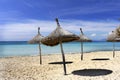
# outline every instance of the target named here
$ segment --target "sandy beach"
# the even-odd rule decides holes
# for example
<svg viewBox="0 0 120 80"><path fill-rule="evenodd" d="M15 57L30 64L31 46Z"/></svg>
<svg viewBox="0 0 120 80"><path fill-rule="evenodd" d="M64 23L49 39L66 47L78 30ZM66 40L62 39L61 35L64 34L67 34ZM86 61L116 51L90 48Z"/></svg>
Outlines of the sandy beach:
<svg viewBox="0 0 120 80"><path fill-rule="evenodd" d="M119 56L120 51L116 51L116 55L114 59L112 56L112 51L102 51L100 52L93 52L84 54L84 59L82 62L80 59L80 53L77 53L65 54L66 59L67 75L64 75L63 66L61 62L62 62L62 58L61 54L45 55L42 56L42 59L43 63L41 66L39 63L39 56L30 56L20 57L16 57L0 58L0 80L119 80L120 78L120 54Z"/></svg>

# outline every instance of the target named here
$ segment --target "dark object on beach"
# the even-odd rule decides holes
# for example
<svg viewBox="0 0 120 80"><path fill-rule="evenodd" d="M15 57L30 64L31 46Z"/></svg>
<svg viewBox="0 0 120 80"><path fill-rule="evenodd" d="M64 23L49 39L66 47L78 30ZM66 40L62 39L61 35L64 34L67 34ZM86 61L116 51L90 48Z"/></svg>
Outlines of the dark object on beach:
<svg viewBox="0 0 120 80"><path fill-rule="evenodd" d="M84 34L82 30L82 28L80 28L81 34L80 33L80 38L81 39L77 40L81 42L81 60L83 60L83 42L92 42L92 40L91 40L86 36Z"/></svg>
<svg viewBox="0 0 120 80"><path fill-rule="evenodd" d="M113 59L115 56L115 42L120 42L120 27L119 27L114 31L112 31L112 33L108 35L107 40L109 42L113 42Z"/></svg>
<svg viewBox="0 0 120 80"><path fill-rule="evenodd" d="M50 62L52 63L48 63L51 64L65 64L62 62ZM70 64L74 62L69 61L67 62L64 63L66 64Z"/></svg>
<svg viewBox="0 0 120 80"><path fill-rule="evenodd" d="M41 49L41 40L43 37L40 33L40 27L38 27L38 33L34 38L27 42L30 44L37 44L35 43L39 44L39 50L40 60L40 64L42 64Z"/></svg>
<svg viewBox="0 0 120 80"><path fill-rule="evenodd" d="M111 74L113 71L112 70L102 69L85 69L81 70L77 70L72 72L74 75L87 76L98 76Z"/></svg>
<svg viewBox="0 0 120 80"><path fill-rule="evenodd" d="M94 58L96 59L91 59L95 61L95 60L98 61L102 60L100 61L109 60L109 58Z"/></svg>
<svg viewBox="0 0 120 80"><path fill-rule="evenodd" d="M55 19L57 24L57 28L50 34L48 36L43 38L41 42L46 45L49 46L54 46L60 44L61 50L63 61L64 71L65 76L66 74L66 70L65 57L62 44L64 42L68 42L76 40L80 39L78 38L80 37L68 31L61 28L57 18Z"/></svg>

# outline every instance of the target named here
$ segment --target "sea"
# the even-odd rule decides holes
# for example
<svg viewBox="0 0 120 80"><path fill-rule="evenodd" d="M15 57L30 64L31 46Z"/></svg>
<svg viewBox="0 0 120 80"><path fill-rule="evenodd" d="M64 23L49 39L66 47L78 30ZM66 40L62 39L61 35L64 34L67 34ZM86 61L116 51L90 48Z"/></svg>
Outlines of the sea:
<svg viewBox="0 0 120 80"><path fill-rule="evenodd" d="M28 44L28 42L26 41L0 41L0 57L4 57L19 56L32 56L39 55L39 48L38 44ZM83 49L84 53L86 53L98 51L112 51L113 49L113 42L105 42L99 41L96 41L92 42L84 42L83 45ZM64 54L65 53L80 53L81 51L81 42L66 42L68 43L63 43ZM51 54L61 54L61 50L60 45L52 46L54 47L48 46L41 44L42 55ZM115 46L115 50L117 51L120 50L120 42L114 42Z"/></svg>

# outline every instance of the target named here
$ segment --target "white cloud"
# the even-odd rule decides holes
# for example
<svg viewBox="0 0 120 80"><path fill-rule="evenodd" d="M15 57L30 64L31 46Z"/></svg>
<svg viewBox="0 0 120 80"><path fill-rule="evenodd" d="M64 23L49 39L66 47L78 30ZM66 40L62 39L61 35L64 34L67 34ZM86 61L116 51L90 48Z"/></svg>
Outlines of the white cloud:
<svg viewBox="0 0 120 80"><path fill-rule="evenodd" d="M93 37L97 35L94 33L90 35Z"/></svg>
<svg viewBox="0 0 120 80"><path fill-rule="evenodd" d="M0 33L1 31L0 37L3 37L0 40L28 40L30 39L37 34L37 28L40 27L41 29L41 34L45 36L49 34L51 32L56 28L56 23L55 21L51 21L37 20L27 20L23 23L24 22L12 23L11 23L0 25ZM62 28L63 27L65 29L75 33L79 34L80 32L79 28L83 28L83 32L85 33L86 32L97 32L91 35L92 36L96 36L96 33L99 32L102 34L104 34L101 32L105 32L107 33L115 29L116 27L119 23L114 21L112 22L100 22L94 21L96 22L90 21L74 20L60 20L60 24Z"/></svg>

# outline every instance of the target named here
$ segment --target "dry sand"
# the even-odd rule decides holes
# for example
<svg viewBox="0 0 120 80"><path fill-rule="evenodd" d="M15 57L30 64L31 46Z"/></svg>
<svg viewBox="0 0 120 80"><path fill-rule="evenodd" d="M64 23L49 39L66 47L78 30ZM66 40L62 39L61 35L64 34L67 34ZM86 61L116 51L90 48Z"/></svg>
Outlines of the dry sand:
<svg viewBox="0 0 120 80"><path fill-rule="evenodd" d="M120 80L120 51L117 51L116 54L115 58L112 57L112 51L106 51L102 52L93 52L85 54L84 55L84 59L82 62L80 59L80 54L75 53L71 54L65 54L66 58L66 62L70 62L66 64L67 70L67 75L64 75L63 66L60 62L62 61L61 54L47 55L43 55L42 57L43 63L41 66L39 63L39 56L14 57L4 58L0 58L0 80ZM92 60L93 59L95 60Z"/></svg>

